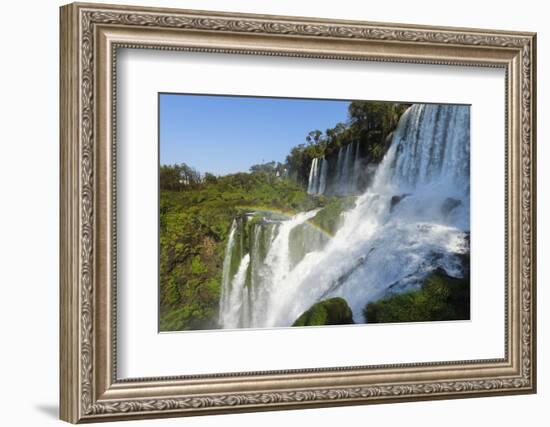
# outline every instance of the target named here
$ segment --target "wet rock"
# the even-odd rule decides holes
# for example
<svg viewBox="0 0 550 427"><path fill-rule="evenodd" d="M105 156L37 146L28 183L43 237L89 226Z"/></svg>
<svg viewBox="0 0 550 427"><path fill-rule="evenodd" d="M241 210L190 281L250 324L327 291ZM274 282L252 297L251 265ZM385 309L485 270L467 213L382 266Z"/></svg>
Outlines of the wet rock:
<svg viewBox="0 0 550 427"><path fill-rule="evenodd" d="M400 195L393 195L390 201L390 213L393 212L394 208L405 198L411 194L407 193Z"/></svg>
<svg viewBox="0 0 550 427"><path fill-rule="evenodd" d="M462 204L461 200L449 197L450 198L446 198L441 207L441 211L444 216L446 216L450 214L454 209Z"/></svg>
<svg viewBox="0 0 550 427"><path fill-rule="evenodd" d="M315 304L301 315L293 324L292 326L309 326L332 325L336 325L353 324L352 312L346 301L342 298L337 297L318 302Z"/></svg>

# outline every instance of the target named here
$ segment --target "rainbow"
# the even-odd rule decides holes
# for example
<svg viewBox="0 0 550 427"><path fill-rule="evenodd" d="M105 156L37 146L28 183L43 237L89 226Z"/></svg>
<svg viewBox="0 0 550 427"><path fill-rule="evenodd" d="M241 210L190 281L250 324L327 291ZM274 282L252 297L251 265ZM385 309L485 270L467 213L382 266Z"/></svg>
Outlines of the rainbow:
<svg viewBox="0 0 550 427"><path fill-rule="evenodd" d="M266 206L258 205L241 205L236 207L237 209L250 211L257 212L263 212L277 214L284 217L289 219L293 216L300 212L289 209L275 208ZM330 238L334 237L334 233L327 229L322 226L311 219L306 221L308 225L316 229L323 234Z"/></svg>

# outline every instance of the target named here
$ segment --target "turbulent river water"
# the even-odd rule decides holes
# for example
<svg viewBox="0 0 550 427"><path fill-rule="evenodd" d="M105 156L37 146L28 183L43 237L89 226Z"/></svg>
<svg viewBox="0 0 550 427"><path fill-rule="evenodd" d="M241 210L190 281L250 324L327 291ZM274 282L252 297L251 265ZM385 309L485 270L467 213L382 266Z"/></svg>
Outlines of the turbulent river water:
<svg viewBox="0 0 550 427"><path fill-rule="evenodd" d="M254 212L234 220L229 234L224 265L219 317L220 326L224 328L289 327L302 313L318 301L337 296L344 298L351 307L355 323L364 323L362 311L366 304L390 294L418 287L426 276L437 268L443 268L450 276L461 277L463 273L459 255L469 251L470 201L469 106L414 104L402 115L385 156L378 165L371 183L356 199L354 206L342 214L337 231L332 235L315 227L312 220L319 210L302 212L289 216L273 212ZM355 189L360 165L357 144L347 144L338 155L338 171L333 179L332 188ZM323 194L328 185L326 159L320 158L312 161L308 190L309 194Z"/></svg>

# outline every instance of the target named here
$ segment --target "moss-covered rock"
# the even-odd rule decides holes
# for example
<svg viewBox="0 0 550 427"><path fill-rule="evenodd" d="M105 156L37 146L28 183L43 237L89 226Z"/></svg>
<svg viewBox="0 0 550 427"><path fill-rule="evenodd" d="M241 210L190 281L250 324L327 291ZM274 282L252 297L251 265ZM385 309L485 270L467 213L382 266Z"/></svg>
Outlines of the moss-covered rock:
<svg viewBox="0 0 550 427"><path fill-rule="evenodd" d="M332 197L328 200L320 211L312 218L311 222L330 234L334 234L338 229L340 225L341 215L344 211L354 208L356 197L352 196L348 196L346 197Z"/></svg>
<svg viewBox="0 0 550 427"><path fill-rule="evenodd" d="M340 226L343 211L350 209L355 205L355 196L339 197L334 196L329 198L322 196L318 199L322 207L312 219L293 228L290 233L289 240L289 252L292 268L304 258L307 253L323 249Z"/></svg>
<svg viewBox="0 0 550 427"><path fill-rule="evenodd" d="M306 311L294 322L292 326L309 326L334 325L353 324L352 312L346 301L342 298L337 297L318 302L311 307Z"/></svg>
<svg viewBox="0 0 550 427"><path fill-rule="evenodd" d="M420 289L390 296L385 299L368 303L363 312L367 323L380 323L453 320L468 320L470 316L470 287L469 274L463 279L451 277L442 269L437 269L425 279Z"/></svg>

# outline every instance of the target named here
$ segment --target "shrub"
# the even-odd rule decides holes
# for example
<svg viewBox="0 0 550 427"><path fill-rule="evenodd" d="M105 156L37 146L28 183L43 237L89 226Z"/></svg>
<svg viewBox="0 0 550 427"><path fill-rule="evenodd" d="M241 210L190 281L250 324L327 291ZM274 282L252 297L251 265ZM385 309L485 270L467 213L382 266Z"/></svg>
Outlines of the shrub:
<svg viewBox="0 0 550 427"><path fill-rule="evenodd" d="M352 312L346 301L342 298L337 297L318 302L315 304L305 312L294 322L292 326L309 326L334 325L353 324Z"/></svg>
<svg viewBox="0 0 550 427"><path fill-rule="evenodd" d="M363 311L364 316L367 323L382 323L428 321L461 320L466 320L470 318L470 288L469 277L459 279L448 276L444 270L438 269L425 279L420 289L390 296L385 299L368 303Z"/></svg>

